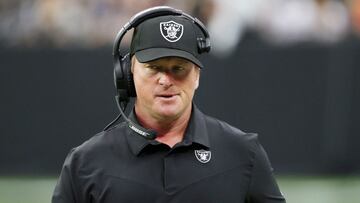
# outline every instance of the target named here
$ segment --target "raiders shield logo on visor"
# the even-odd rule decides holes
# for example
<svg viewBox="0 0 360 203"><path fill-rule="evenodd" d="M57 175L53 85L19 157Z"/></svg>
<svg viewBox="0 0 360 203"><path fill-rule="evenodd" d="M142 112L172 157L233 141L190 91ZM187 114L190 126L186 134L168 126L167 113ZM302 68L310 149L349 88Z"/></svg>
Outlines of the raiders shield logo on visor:
<svg viewBox="0 0 360 203"><path fill-rule="evenodd" d="M160 25L160 30L162 35L167 41L171 42L175 42L179 40L182 37L183 33L183 25L180 24L173 21L170 21L166 22L161 22Z"/></svg>

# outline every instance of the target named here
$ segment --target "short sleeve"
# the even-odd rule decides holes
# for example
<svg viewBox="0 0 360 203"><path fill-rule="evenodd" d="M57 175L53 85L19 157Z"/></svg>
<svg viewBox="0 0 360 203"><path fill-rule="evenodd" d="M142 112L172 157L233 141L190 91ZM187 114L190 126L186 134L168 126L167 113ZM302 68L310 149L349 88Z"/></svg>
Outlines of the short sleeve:
<svg viewBox="0 0 360 203"><path fill-rule="evenodd" d="M286 203L285 199L280 191L277 183L274 177L273 170L267 155L265 151L256 138L255 145L255 153L253 166L250 186L249 187L247 198L247 203Z"/></svg>
<svg viewBox="0 0 360 203"><path fill-rule="evenodd" d="M60 176L54 190L52 198L52 203L73 203L77 202L76 199L76 180L73 178L76 177L75 171L74 156L74 149L70 151L70 152L66 158L64 163L62 169Z"/></svg>

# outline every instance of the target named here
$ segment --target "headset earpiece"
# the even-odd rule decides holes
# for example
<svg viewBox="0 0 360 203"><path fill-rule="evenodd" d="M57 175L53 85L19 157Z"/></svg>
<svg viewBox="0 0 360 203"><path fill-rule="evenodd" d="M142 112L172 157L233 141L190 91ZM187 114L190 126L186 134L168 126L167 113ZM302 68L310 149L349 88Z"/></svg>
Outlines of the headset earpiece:
<svg viewBox="0 0 360 203"><path fill-rule="evenodd" d="M128 91L127 94L129 97L136 97L136 92L134 83L133 79L133 75L131 69L131 59L130 54L126 54L121 60L121 65L125 75L124 76L124 77L126 81L127 91Z"/></svg>
<svg viewBox="0 0 360 203"><path fill-rule="evenodd" d="M122 101L129 101L129 97L136 97L136 93L131 70L131 60L129 54L126 54L124 57L120 56L118 57L122 59L115 59L114 64L114 80L116 89L119 96L119 100Z"/></svg>
<svg viewBox="0 0 360 203"><path fill-rule="evenodd" d="M210 42L207 37L206 39L203 38L197 38L198 46L198 53L201 54L207 52L209 52L211 48L210 43Z"/></svg>

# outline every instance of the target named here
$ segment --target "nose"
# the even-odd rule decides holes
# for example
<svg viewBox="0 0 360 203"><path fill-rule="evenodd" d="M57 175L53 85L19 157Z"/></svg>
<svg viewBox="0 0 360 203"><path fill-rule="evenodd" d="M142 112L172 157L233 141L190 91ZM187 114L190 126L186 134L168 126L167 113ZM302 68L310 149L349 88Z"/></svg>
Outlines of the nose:
<svg viewBox="0 0 360 203"><path fill-rule="evenodd" d="M161 73L160 74L159 79L158 81L161 86L163 86L168 87L172 85L172 81L171 76L169 73L163 72Z"/></svg>

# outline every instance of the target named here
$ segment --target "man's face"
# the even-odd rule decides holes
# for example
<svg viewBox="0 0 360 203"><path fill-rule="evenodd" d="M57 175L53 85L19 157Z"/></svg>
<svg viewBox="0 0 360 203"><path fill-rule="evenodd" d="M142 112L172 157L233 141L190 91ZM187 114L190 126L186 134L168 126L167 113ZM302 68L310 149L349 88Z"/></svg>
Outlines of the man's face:
<svg viewBox="0 0 360 203"><path fill-rule="evenodd" d="M159 59L145 63L141 63L137 61L136 57L133 57L132 68L133 75L137 96L135 107L137 113L140 112L158 120L174 120L180 117L186 110L190 110L194 93L199 84L199 68L189 61L178 57L168 57Z"/></svg>

